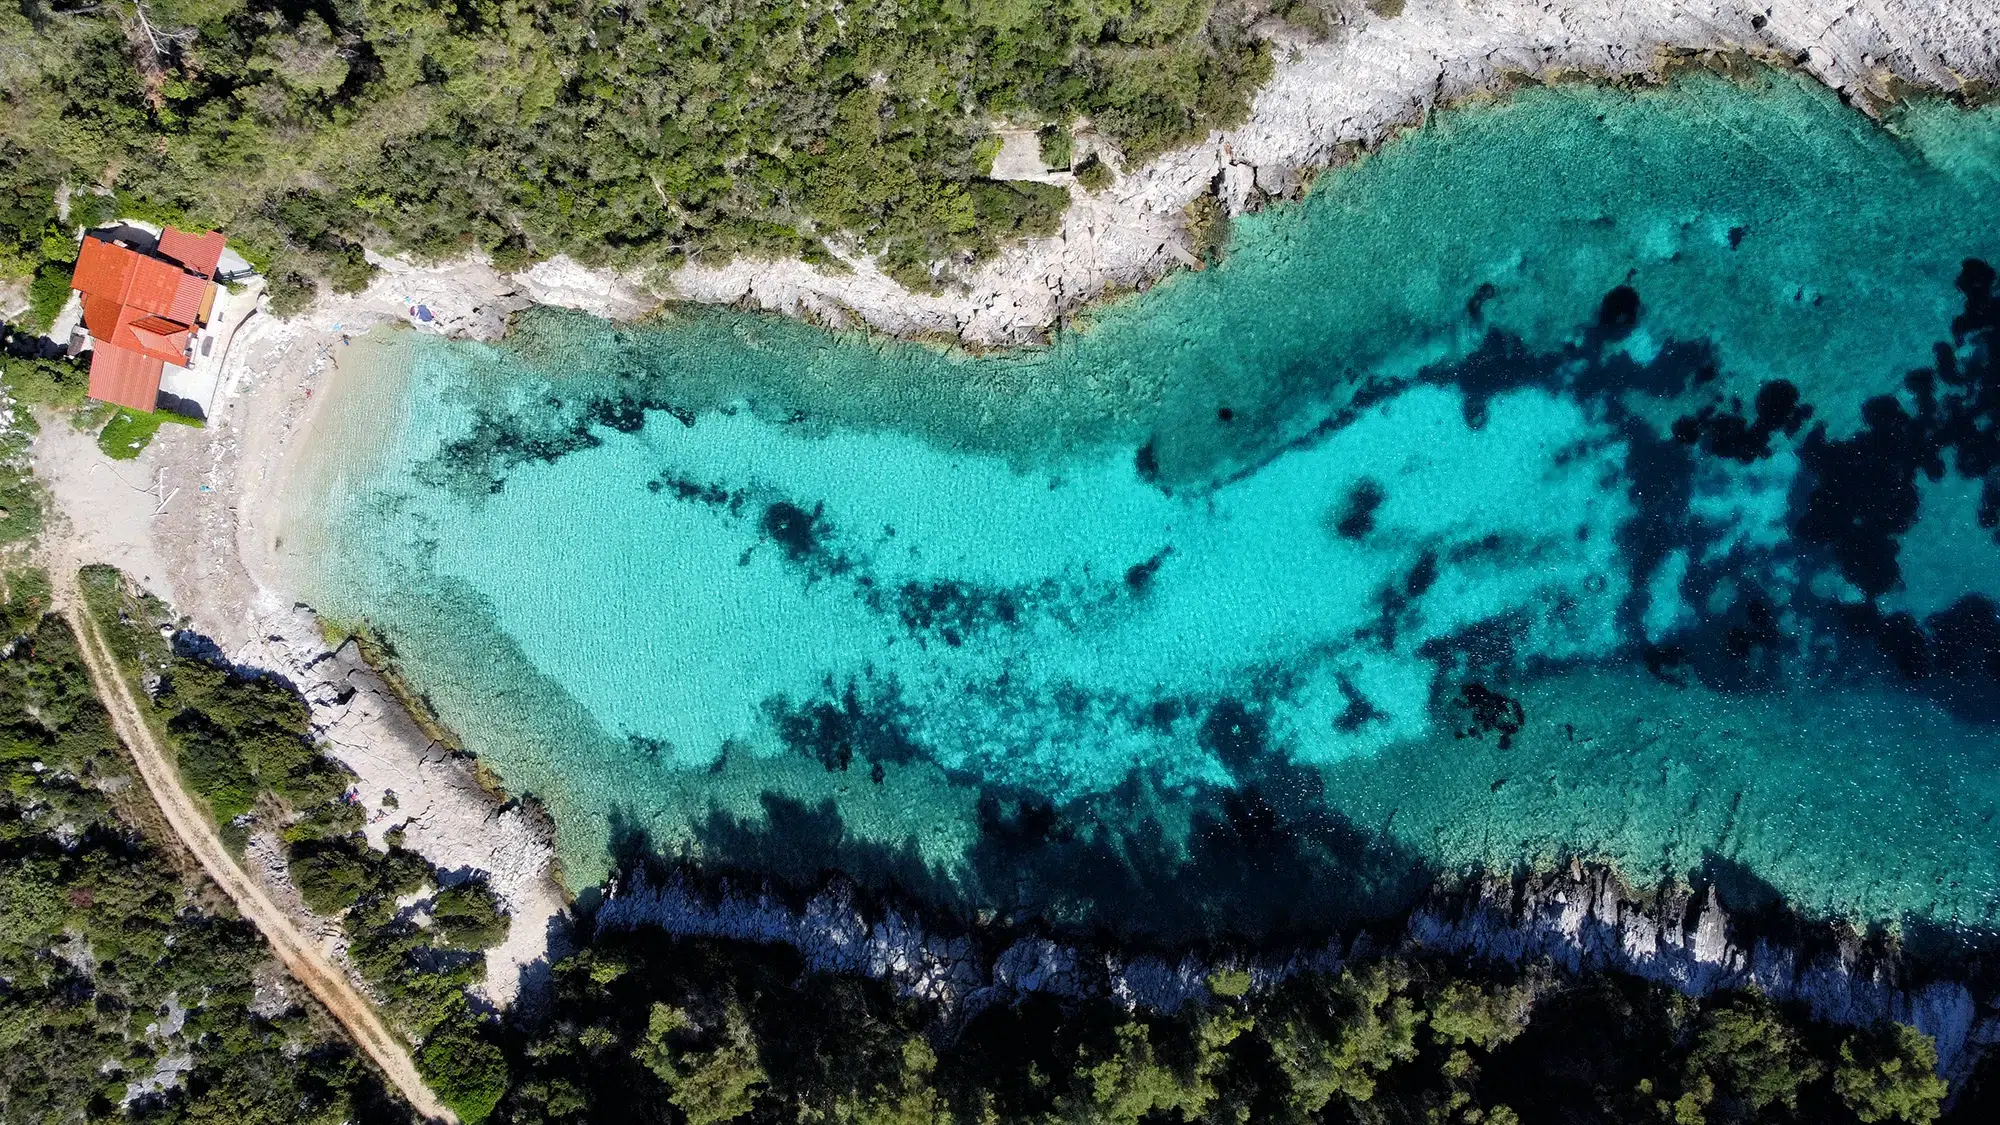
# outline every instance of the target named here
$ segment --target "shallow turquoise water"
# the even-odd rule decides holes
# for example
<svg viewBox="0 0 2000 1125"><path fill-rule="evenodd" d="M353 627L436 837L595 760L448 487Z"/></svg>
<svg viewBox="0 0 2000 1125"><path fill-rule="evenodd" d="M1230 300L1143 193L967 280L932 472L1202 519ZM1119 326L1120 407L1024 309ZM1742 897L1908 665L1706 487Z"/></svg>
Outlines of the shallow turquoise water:
<svg viewBox="0 0 2000 1125"><path fill-rule="evenodd" d="M1964 261L2000 255L2000 115L1921 105L1881 129L1800 80L1773 74L1746 85L1695 75L1662 90L1542 89L1451 114L1322 182L1306 202L1238 221L1225 263L1101 310L1050 348L984 357L834 335L768 318L704 311L636 330L541 312L501 348L398 335L350 359L293 492L285 541L310 599L330 616L373 620L444 716L509 782L551 804L573 881L592 882L625 846L801 879L835 868L959 906L1185 935L1312 925L1389 908L1433 870L1602 856L1641 876L1727 864L1809 908L1868 919L1991 923L2000 904L2000 695L2000 558L1986 485L2000 459L2000 384L1987 353L1990 275Z"/></svg>

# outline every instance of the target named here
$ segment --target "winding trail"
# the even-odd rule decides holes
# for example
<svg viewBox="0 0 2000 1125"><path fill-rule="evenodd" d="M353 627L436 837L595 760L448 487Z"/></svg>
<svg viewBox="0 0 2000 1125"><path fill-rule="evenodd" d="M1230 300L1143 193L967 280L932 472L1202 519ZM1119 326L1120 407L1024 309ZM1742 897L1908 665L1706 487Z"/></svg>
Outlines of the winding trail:
<svg viewBox="0 0 2000 1125"><path fill-rule="evenodd" d="M74 572L65 566L58 571L57 605L77 637L79 651L119 738L129 748L148 790L174 833L248 920L257 927L291 975L305 986L327 1009L415 1111L428 1120L456 1125L456 1117L425 1084L409 1053L382 1022L373 1005L250 878L223 845L206 816L180 784L177 769L155 737L112 654L87 613L81 609Z"/></svg>

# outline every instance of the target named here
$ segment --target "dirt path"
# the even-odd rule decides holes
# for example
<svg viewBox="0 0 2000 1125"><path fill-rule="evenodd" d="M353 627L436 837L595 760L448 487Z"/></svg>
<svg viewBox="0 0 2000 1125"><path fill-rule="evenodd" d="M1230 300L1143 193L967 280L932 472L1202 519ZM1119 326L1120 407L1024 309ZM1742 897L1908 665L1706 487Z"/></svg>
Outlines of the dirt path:
<svg viewBox="0 0 2000 1125"><path fill-rule="evenodd" d="M258 928L292 976L305 986L328 1010L407 1102L426 1119L455 1124L456 1118L427 1087L404 1046L387 1030L370 1002L355 989L349 979L310 942L235 861L213 830L206 816L182 788L172 760L161 748L111 653L77 597L74 571L58 571L60 609L78 637L80 653L117 734L130 750L148 789L173 832L244 915Z"/></svg>

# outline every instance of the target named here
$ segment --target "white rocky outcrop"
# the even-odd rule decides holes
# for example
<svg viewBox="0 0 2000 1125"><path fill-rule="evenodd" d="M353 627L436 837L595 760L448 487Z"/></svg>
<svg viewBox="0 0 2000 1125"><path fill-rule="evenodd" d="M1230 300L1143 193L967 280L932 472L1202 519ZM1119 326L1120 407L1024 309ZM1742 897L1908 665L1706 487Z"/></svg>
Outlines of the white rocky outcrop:
<svg viewBox="0 0 2000 1125"><path fill-rule="evenodd" d="M1941 1072L1955 1084L1964 1080L1986 1045L2000 1041L2000 1017L1984 1009L1966 985L1948 979L1906 985L1901 963L1837 927L1801 925L1793 943L1738 934L1717 892L1670 884L1652 895L1636 893L1607 868L1573 868L1524 882L1488 878L1430 895L1410 913L1404 934L1408 948L1491 963L1628 973L1696 996L1752 986L1781 1001L1802 1003L1818 1019L1853 1027L1897 1019L1936 1037ZM655 927L679 937L703 937L792 946L814 971L860 974L895 984L904 995L934 1001L962 1019L985 1005L1036 993L1072 998L1108 996L1129 1007L1168 1012L1209 995L1207 980L1219 968L1247 968L1257 990L1302 972L1331 971L1370 952L1368 936L1238 960L1208 961L1191 953L1174 960L1150 954L1128 957L1035 935L999 938L987 933L942 937L893 907L879 907L873 920L846 883L833 882L796 910L772 892L728 885L708 891L679 876L655 887L638 874L623 888L613 884L593 920L598 931Z"/></svg>
<svg viewBox="0 0 2000 1125"><path fill-rule="evenodd" d="M439 869L446 880L482 877L513 921L503 942L487 952L486 997L500 1007L511 1003L522 988L522 972L537 973L566 950L565 903L548 870L555 847L551 825L516 802L502 802L480 785L472 761L456 754L425 732L350 640L334 648L326 645L314 614L301 606L263 617L259 635L229 655L236 667L262 670L282 677L300 690L310 709L314 736L324 750L358 775L352 794L366 814L365 832L371 846L385 848L390 831L401 829L403 845Z"/></svg>
<svg viewBox="0 0 2000 1125"><path fill-rule="evenodd" d="M1956 1083L1966 1077L1984 1046L2000 1039L2000 1016L1984 1011L1966 985L1948 979L1909 985L1896 958L1870 950L1853 932L1827 926L1808 943L1793 944L1761 936L1736 934L1719 893L1671 886L1652 896L1637 896L1609 870L1572 868L1569 872L1525 881L1490 879L1422 904L1408 920L1409 939L1421 948L1507 964L1552 963L1568 970L1605 969L1628 973L1697 996L1720 990L1754 987L1781 1001L1802 1003L1819 1020L1861 1027L1889 1019L1907 1023L1936 1038L1941 1072Z"/></svg>

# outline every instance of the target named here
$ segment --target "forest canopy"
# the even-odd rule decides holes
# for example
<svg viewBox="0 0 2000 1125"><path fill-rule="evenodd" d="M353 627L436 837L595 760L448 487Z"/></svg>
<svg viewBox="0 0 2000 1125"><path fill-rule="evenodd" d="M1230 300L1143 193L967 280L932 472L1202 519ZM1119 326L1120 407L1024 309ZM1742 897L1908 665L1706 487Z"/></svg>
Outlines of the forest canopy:
<svg viewBox="0 0 2000 1125"><path fill-rule="evenodd" d="M935 269L976 260L1002 238L1049 228L1066 194L987 180L994 122L1089 122L1135 161L1239 118L1270 67L1268 48L1248 33L1252 11L1207 0L476 0L27 0L0 10L0 275L66 274L75 216L58 223L58 193L119 216L229 229L233 242L272 275L274 299L299 304L322 282L351 291L369 278L363 245L436 259L478 249L510 269L558 253L633 269L751 253L822 256L829 241L873 253L908 283L930 285Z"/></svg>

